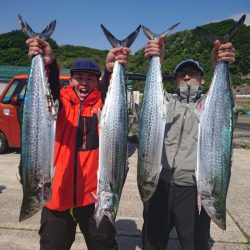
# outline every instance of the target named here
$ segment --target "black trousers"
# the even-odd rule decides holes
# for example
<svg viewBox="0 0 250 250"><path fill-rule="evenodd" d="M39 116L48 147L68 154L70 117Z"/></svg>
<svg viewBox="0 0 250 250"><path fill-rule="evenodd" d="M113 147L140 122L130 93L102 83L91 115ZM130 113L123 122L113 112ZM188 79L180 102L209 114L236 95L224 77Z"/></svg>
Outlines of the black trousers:
<svg viewBox="0 0 250 250"><path fill-rule="evenodd" d="M154 194L148 202L144 203L144 208L143 215L144 221L142 233L143 249L146 250L166 250L170 232L175 225L177 232L179 241L183 250L205 250L209 249L210 225L210 218L202 208L200 215L198 211L197 200L197 191L196 187L171 185L160 179L156 190Z"/></svg>
<svg viewBox="0 0 250 250"><path fill-rule="evenodd" d="M45 207L43 208L41 216L41 226L39 231L40 237L40 250L69 250L71 247L75 239L76 227L78 222L81 231L85 239L86 244L89 250L118 250L117 244L115 240L116 231L112 224L107 220L107 222L100 225L98 229L96 229L96 225L93 218L94 208L94 204L93 204L82 207L76 208L73 211L73 217L69 210L63 211L52 211Z"/></svg>

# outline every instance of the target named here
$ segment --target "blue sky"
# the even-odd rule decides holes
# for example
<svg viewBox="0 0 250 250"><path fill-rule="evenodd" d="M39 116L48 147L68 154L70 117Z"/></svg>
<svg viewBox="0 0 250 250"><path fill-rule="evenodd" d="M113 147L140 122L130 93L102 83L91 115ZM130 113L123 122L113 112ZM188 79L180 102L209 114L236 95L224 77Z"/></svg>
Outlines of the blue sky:
<svg viewBox="0 0 250 250"><path fill-rule="evenodd" d="M238 19L243 13L247 14L246 24L250 25L250 0L195 0L191 1L183 0L128 0L124 1L112 0L100 1L102 0L74 0L68 1L50 0L44 0L40 1L34 0L6 0L1 2L0 29L0 34L20 28L17 18L18 12L30 25L34 31L39 32L53 19L57 19L57 25L56 29L52 35L59 45L69 44L76 45L85 46L98 49L110 49L110 45L101 30L100 25L101 23L108 29L119 39L123 39L133 31L139 24L143 24L156 33L160 33L167 28L178 22L182 23L172 32L195 28L196 26L230 18L234 18ZM147 40L143 33L140 33L133 45L131 46L132 52L136 52L138 49L143 48Z"/></svg>

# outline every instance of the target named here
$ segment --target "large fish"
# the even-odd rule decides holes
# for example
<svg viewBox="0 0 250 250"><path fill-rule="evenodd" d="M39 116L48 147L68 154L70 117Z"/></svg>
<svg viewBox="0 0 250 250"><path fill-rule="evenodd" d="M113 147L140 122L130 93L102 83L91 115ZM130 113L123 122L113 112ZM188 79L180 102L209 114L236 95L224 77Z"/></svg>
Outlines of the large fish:
<svg viewBox="0 0 250 250"><path fill-rule="evenodd" d="M233 125L233 100L230 86L228 64L227 62L217 62L215 67L213 79L210 87L204 108L204 110L201 114L199 126L197 158L197 169L196 173L198 194L198 204L199 210L203 207L214 223L224 230L226 229L226 198L230 180L231 170L232 143ZM236 25L232 28L230 32L221 39L217 38L200 27L198 29L207 39L213 43L217 39L224 43L231 41L236 34L245 19L244 15Z"/></svg>
<svg viewBox="0 0 250 250"><path fill-rule="evenodd" d="M124 66L117 61L116 60L113 70L112 77L103 109L101 113L100 126L99 153L98 187L97 190L97 199L94 218L95 218L97 227L108 219L114 225L122 190L126 177L127 169L127 145L128 123L128 118L124 72ZM130 35L125 39L121 41L117 39L102 25L102 28L107 38L113 47L130 47L140 31L140 26Z"/></svg>
<svg viewBox="0 0 250 250"><path fill-rule="evenodd" d="M20 214L19 221L22 221L32 216L40 210L45 203L50 199L53 170L54 147L56 115L46 76L45 69L44 58L40 55L36 55L32 59L26 91L24 102L23 111L21 147L21 181L23 188L23 197ZM34 33L28 24L22 20L21 16L19 14L18 18L24 33L31 37L39 36L42 40L48 40L55 28L56 21L52 21L42 33Z"/></svg>
<svg viewBox="0 0 250 250"><path fill-rule="evenodd" d="M159 56L152 56L150 60L145 83L143 99L140 113L139 124L139 140L138 157L137 178L137 182L140 195L143 202L149 200L153 194L156 188L162 167L161 161L166 119L166 101L164 97L164 93L161 70L161 65ZM161 36L165 36L180 23L177 23L161 34L154 34L147 28L143 26L142 27L144 34L150 39L157 39Z"/></svg>

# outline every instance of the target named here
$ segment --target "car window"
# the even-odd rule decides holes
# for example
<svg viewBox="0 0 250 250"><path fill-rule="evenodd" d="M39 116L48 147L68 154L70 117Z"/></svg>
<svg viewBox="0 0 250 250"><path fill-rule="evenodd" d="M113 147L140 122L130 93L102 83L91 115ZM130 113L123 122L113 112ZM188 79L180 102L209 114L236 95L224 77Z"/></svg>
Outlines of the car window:
<svg viewBox="0 0 250 250"><path fill-rule="evenodd" d="M27 80L26 82L23 86L22 90L21 90L19 95L18 98L19 101L23 101L24 99L26 89L27 85Z"/></svg>
<svg viewBox="0 0 250 250"><path fill-rule="evenodd" d="M17 79L15 80L14 80L5 94L2 100L2 102L6 104L10 103L11 98L14 96L18 96L20 97L18 98L22 100L23 97L25 92L25 88L26 86L27 80L23 79ZM23 95L21 96L18 95Z"/></svg>
<svg viewBox="0 0 250 250"><path fill-rule="evenodd" d="M25 79L18 79L14 80L7 91L2 100L3 103L8 104L9 104L12 97L14 96L18 96L18 100L22 102L24 99L27 84L27 80ZM69 84L69 80L67 79L63 79L61 80L60 81L60 88L65 87Z"/></svg>

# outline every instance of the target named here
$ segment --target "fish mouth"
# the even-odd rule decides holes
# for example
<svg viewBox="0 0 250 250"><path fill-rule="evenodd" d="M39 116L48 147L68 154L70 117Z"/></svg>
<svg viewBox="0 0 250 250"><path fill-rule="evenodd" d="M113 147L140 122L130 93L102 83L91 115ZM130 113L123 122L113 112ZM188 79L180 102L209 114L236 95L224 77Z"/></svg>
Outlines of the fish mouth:
<svg viewBox="0 0 250 250"><path fill-rule="evenodd" d="M138 187L141 199L143 202L147 202L153 195L156 189L157 185L158 184L152 181L138 181Z"/></svg>
<svg viewBox="0 0 250 250"><path fill-rule="evenodd" d="M19 218L19 222L21 222L31 217L41 210L42 206L43 208L43 203L41 203L37 197L26 194L28 195L24 195L21 207L20 215Z"/></svg>
<svg viewBox="0 0 250 250"><path fill-rule="evenodd" d="M220 209L216 208L216 205L215 200L208 199L204 199L203 201L202 199L202 206L208 215L211 219L217 226L223 230L226 230L226 211L227 210L223 211Z"/></svg>

